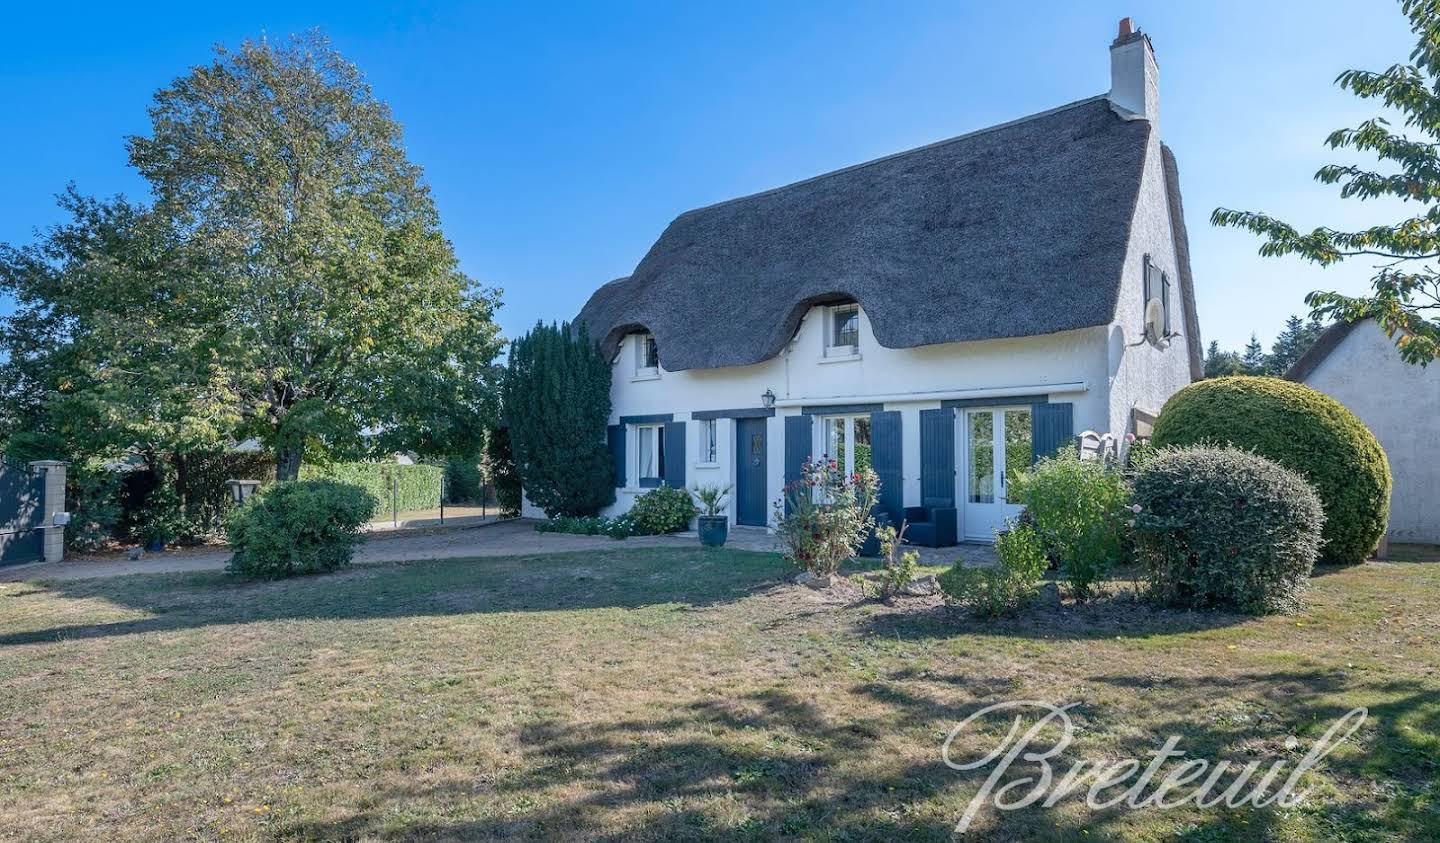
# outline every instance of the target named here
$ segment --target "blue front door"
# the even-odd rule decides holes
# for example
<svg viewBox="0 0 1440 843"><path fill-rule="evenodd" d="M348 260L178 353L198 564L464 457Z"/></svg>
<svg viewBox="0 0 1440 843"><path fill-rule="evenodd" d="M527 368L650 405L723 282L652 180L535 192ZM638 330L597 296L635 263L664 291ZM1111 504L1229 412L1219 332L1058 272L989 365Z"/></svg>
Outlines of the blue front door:
<svg viewBox="0 0 1440 843"><path fill-rule="evenodd" d="M737 523L742 525L765 526L767 522L766 508L768 503L766 484L767 469L766 440L767 419L763 418L737 419L736 454L736 481Z"/></svg>

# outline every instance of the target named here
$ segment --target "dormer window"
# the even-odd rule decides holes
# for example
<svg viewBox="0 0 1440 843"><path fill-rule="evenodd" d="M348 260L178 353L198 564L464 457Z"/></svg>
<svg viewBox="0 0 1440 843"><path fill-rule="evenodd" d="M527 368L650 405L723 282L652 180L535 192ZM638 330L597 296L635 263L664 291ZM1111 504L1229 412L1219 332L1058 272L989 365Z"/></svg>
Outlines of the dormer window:
<svg viewBox="0 0 1440 843"><path fill-rule="evenodd" d="M826 308L824 357L829 358L838 358L855 357L859 355L859 305L851 303Z"/></svg>
<svg viewBox="0 0 1440 843"><path fill-rule="evenodd" d="M655 378L659 376L658 351L656 341L652 334L636 334L636 359L635 378Z"/></svg>

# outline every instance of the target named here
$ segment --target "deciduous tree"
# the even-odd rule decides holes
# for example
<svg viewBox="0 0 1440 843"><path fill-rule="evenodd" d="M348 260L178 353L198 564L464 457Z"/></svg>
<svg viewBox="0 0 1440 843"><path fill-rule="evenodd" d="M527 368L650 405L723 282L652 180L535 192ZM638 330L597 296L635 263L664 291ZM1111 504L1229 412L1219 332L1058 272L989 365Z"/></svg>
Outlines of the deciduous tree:
<svg viewBox="0 0 1440 843"><path fill-rule="evenodd" d="M1212 215L1213 224L1247 229L1263 237L1261 256L1295 255L1325 267L1353 258L1378 259L1369 294L1354 296L1316 290L1305 298L1315 316L1353 321L1372 316L1396 343L1404 360L1427 365L1440 351L1440 272L1434 263L1440 258L1440 110L1440 5L1433 0L1403 0L1401 6L1418 41L1408 63L1396 64L1383 71L1348 70L1338 76L1337 85L1362 99L1372 100L1401 113L1403 126L1416 136L1396 131L1388 119L1379 116L1329 134L1329 147L1373 154L1383 166L1374 170L1350 162L1324 165L1315 176L1323 184L1339 184L1341 199L1395 198L1419 207L1415 213L1393 224L1348 231L1322 226L1306 232L1263 213L1218 208Z"/></svg>

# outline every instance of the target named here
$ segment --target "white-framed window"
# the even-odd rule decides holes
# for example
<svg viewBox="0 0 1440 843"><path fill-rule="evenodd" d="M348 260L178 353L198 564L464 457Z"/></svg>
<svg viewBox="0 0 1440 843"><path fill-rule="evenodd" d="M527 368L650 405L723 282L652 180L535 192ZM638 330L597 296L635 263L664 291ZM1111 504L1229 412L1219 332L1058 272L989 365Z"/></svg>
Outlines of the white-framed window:
<svg viewBox="0 0 1440 843"><path fill-rule="evenodd" d="M719 421L715 419L706 419L698 421L698 436L697 461L701 464L714 464L718 462L718 437Z"/></svg>
<svg viewBox="0 0 1440 843"><path fill-rule="evenodd" d="M635 475L638 479L638 486L649 487L659 486L664 480L665 462L663 425L657 424L637 425L636 469Z"/></svg>
<svg viewBox="0 0 1440 843"><path fill-rule="evenodd" d="M871 467L871 419L868 414L860 415L826 416L821 419L820 432L822 453L835 460L848 476L863 467Z"/></svg>
<svg viewBox="0 0 1440 843"><path fill-rule="evenodd" d="M635 335L636 342L635 355L636 353L635 376L639 378L659 377L658 350L654 335L647 333Z"/></svg>
<svg viewBox="0 0 1440 843"><path fill-rule="evenodd" d="M1158 298L1161 302L1163 314L1163 333L1166 338L1172 335L1172 324L1171 281L1167 272L1163 271L1153 260L1149 254L1144 257L1142 316L1142 320L1150 301Z"/></svg>
<svg viewBox="0 0 1440 843"><path fill-rule="evenodd" d="M841 358L858 356L860 352L859 331L860 313L858 304L837 305L825 308L824 358Z"/></svg>

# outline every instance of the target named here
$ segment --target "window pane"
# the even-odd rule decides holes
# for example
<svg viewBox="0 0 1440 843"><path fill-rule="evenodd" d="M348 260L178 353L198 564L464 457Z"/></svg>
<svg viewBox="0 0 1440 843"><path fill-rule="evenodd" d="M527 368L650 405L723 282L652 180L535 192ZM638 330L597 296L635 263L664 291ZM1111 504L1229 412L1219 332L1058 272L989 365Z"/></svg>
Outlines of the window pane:
<svg viewBox="0 0 1440 843"><path fill-rule="evenodd" d="M834 346L858 346L858 308L839 308L832 312L833 326L832 334Z"/></svg>
<svg viewBox="0 0 1440 843"><path fill-rule="evenodd" d="M703 462L715 462L717 458L717 432L718 424L716 420L702 421L702 447L701 454Z"/></svg>
<svg viewBox="0 0 1440 843"><path fill-rule="evenodd" d="M969 501L973 503L994 503L994 462L993 417L989 411L969 414Z"/></svg>
<svg viewBox="0 0 1440 843"><path fill-rule="evenodd" d="M661 428L653 428L656 443L655 454L656 470L653 476L663 480L665 477L665 438L662 434Z"/></svg>
<svg viewBox="0 0 1440 843"><path fill-rule="evenodd" d="M643 351L643 368L658 368L658 349L654 337L648 335L644 338Z"/></svg>
<svg viewBox="0 0 1440 843"><path fill-rule="evenodd" d="M853 464L846 469L853 473L858 472L863 468L868 468L872 467L870 416L859 416L854 419L855 456Z"/></svg>
<svg viewBox="0 0 1440 843"><path fill-rule="evenodd" d="M843 465L844 461L845 441L844 417L829 417L824 420L825 442L825 455Z"/></svg>
<svg viewBox="0 0 1440 843"><path fill-rule="evenodd" d="M655 466L655 428L643 427L639 429L638 466L638 473L641 478L650 478L657 477Z"/></svg>
<svg viewBox="0 0 1440 843"><path fill-rule="evenodd" d="M1033 460L1031 410L1005 410L1005 464L1007 483L1018 472L1029 468Z"/></svg>

